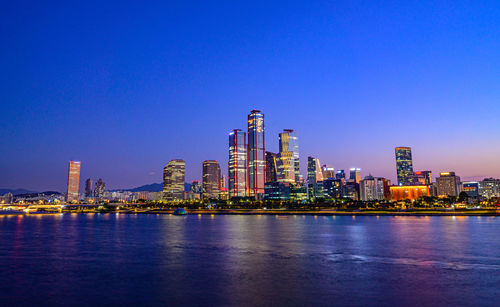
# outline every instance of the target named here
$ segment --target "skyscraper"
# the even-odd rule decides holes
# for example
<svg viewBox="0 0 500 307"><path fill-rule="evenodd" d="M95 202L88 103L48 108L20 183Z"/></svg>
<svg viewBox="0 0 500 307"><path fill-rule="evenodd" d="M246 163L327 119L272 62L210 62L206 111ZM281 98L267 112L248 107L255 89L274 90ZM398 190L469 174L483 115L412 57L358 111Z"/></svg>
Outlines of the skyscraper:
<svg viewBox="0 0 500 307"><path fill-rule="evenodd" d="M458 196L461 191L460 177L456 176L454 172L442 172L439 177L436 178L437 196Z"/></svg>
<svg viewBox="0 0 500 307"><path fill-rule="evenodd" d="M359 184L361 180L361 169L359 168L350 168L350 175L349 180L353 182L355 182Z"/></svg>
<svg viewBox="0 0 500 307"><path fill-rule="evenodd" d="M265 178L265 138L264 134L265 130L264 125L264 114L257 110L252 110L248 117L248 148L247 152L248 158L247 157L248 165L248 180L249 196L253 196L257 199L263 199Z"/></svg>
<svg viewBox="0 0 500 307"><path fill-rule="evenodd" d="M101 200L104 198L105 192L105 184L104 182L100 177L95 184L94 195L95 198Z"/></svg>
<svg viewBox="0 0 500 307"><path fill-rule="evenodd" d="M335 173L334 168L325 164L325 165L322 166L323 179L328 179L330 178L335 179Z"/></svg>
<svg viewBox="0 0 500 307"><path fill-rule="evenodd" d="M345 171L343 170L337 170L336 175L335 173L335 178L341 180L345 181L346 175L345 176Z"/></svg>
<svg viewBox="0 0 500 307"><path fill-rule="evenodd" d="M277 154L271 152L267 152L265 153L266 163L266 170L265 183L268 183L277 182Z"/></svg>
<svg viewBox="0 0 500 307"><path fill-rule="evenodd" d="M385 182L384 178L376 178L370 175L363 179L360 183L360 200L365 201L379 200L383 200L386 194L385 191Z"/></svg>
<svg viewBox="0 0 500 307"><path fill-rule="evenodd" d="M204 199L215 199L219 198L220 190L220 183L221 175L219 163L215 160L205 160L202 165L202 169L203 174L202 175L203 195L202 195Z"/></svg>
<svg viewBox="0 0 500 307"><path fill-rule="evenodd" d="M228 166L229 188L229 198L240 197L247 197L247 155L246 133L239 129L235 129L229 133L229 161Z"/></svg>
<svg viewBox="0 0 500 307"><path fill-rule="evenodd" d="M319 159L317 158L312 157L308 157L308 167L307 176L308 182L309 184L313 184L318 183L323 181L323 175Z"/></svg>
<svg viewBox="0 0 500 307"><path fill-rule="evenodd" d="M202 187L199 181L195 180L196 181L192 181L191 184L190 191L196 194L201 194L202 192Z"/></svg>
<svg viewBox="0 0 500 307"><path fill-rule="evenodd" d="M79 195L79 184L80 174L81 162L79 161L69 161L68 179L66 200L69 202L76 201L78 201Z"/></svg>
<svg viewBox="0 0 500 307"><path fill-rule="evenodd" d="M412 155L410 147L396 147L395 149L396 161L397 173L398 185L402 186L412 184L414 176L413 170Z"/></svg>
<svg viewBox="0 0 500 307"><path fill-rule="evenodd" d="M301 179L300 171L299 156L299 149L298 138L297 134L294 130L290 129L284 129L283 132L279 133L279 151L277 164L278 168L277 176L279 182L292 182L299 183Z"/></svg>
<svg viewBox="0 0 500 307"><path fill-rule="evenodd" d="M171 160L165 167L163 174L163 195L164 199L169 200L180 200L184 199L185 168L185 164L184 160L180 159Z"/></svg>
<svg viewBox="0 0 500 307"><path fill-rule="evenodd" d="M85 196L86 198L90 198L93 197L93 182L91 178L89 178L86 180L85 187Z"/></svg>

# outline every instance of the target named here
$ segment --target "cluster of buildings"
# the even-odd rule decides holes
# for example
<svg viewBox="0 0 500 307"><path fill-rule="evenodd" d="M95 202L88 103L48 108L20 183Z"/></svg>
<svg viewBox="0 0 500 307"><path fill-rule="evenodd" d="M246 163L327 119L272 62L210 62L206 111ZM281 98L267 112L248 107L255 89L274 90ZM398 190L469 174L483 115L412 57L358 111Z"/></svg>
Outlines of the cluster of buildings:
<svg viewBox="0 0 500 307"><path fill-rule="evenodd" d="M347 173L344 169L336 170L329 165L321 164L319 159L311 156L307 158L307 178L303 178L300 171L299 141L297 133L291 129L285 129L278 135L279 147L277 152L266 151L264 115L260 110L251 110L247 118L247 132L237 128L230 132L228 142L229 148L227 186L225 176L221 174L219 162L215 160L207 160L202 162L202 180L185 184L185 161L181 159L170 160L163 170L163 188L161 192L148 192L106 191L105 184L101 178L94 183L90 178L86 180L84 197L85 201L98 201L109 200L113 201L160 200L171 201L197 199L212 200L216 199L229 200L238 199L261 200L291 200L298 201L339 198L348 198L353 200L370 201L390 200L394 201L413 200L426 196L435 196L440 197L466 195L469 201L476 201L500 196L500 180L491 178L475 182L463 182L453 171L440 173L434 180L431 170L414 171L413 166L412 151L410 147L395 147L395 154L397 177L397 184L392 184L388 179L369 175L362 178L360 168L350 168ZM81 199L79 192L81 161L69 161L66 202L75 202ZM2 203L11 200L12 196L2 198Z"/></svg>

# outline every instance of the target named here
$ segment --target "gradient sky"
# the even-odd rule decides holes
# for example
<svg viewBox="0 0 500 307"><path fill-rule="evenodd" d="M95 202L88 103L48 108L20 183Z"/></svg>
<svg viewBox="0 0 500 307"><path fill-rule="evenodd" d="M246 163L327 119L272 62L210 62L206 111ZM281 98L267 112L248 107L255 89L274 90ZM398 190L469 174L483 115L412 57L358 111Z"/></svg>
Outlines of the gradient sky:
<svg viewBox="0 0 500 307"><path fill-rule="evenodd" d="M0 96L2 103L0 155L0 187L65 191L69 159L82 160L81 180L103 178L109 188L125 188L161 181L162 167L173 158L186 159L186 181L201 179L201 162L207 159L218 159L226 174L228 133L233 128L246 129L246 116L252 108L262 109L265 115L267 151L278 151L278 132L284 128L294 128L299 134L301 165L304 174L307 156L312 155L337 169L362 168L362 174L395 178L394 146L412 146L415 170L454 171L464 179L500 176L500 3L496 1L348 1L200 1L154 2L100 1L12 1L4 3L0 12L1 68Z"/></svg>

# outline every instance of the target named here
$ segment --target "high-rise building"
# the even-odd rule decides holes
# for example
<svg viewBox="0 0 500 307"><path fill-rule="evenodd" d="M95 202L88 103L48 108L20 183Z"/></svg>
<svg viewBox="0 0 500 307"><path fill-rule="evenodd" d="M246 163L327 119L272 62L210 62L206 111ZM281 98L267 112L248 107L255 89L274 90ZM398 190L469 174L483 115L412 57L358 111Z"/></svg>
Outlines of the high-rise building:
<svg viewBox="0 0 500 307"><path fill-rule="evenodd" d="M413 180L414 176L413 170L412 155L410 147L396 147L395 149L397 173L398 185L402 186L405 185L413 184Z"/></svg>
<svg viewBox="0 0 500 307"><path fill-rule="evenodd" d="M479 193L481 197L488 199L495 197L500 197L500 179L490 178L485 178L485 179L479 182Z"/></svg>
<svg viewBox="0 0 500 307"><path fill-rule="evenodd" d="M94 197L97 199L101 200L104 198L105 194L105 184L104 182L100 177L96 182L94 190Z"/></svg>
<svg viewBox="0 0 500 307"><path fill-rule="evenodd" d="M325 180L328 179L335 179L335 172L333 167L327 165L323 165L322 168L323 179Z"/></svg>
<svg viewBox="0 0 500 307"><path fill-rule="evenodd" d="M265 183L268 183L277 182L277 154L271 152L267 152L265 153L266 163L266 170Z"/></svg>
<svg viewBox="0 0 500 307"><path fill-rule="evenodd" d="M341 180L345 181L346 175L345 176L345 171L343 170L337 170L335 176L335 178Z"/></svg>
<svg viewBox="0 0 500 307"><path fill-rule="evenodd" d="M163 196L165 200L182 200L184 197L185 171L185 164L184 160L180 159L174 159L169 162L165 167L163 173Z"/></svg>
<svg viewBox="0 0 500 307"><path fill-rule="evenodd" d="M236 129L229 133L229 158L228 167L229 189L229 198L240 197L247 197L247 154L246 133L238 129Z"/></svg>
<svg viewBox="0 0 500 307"><path fill-rule="evenodd" d="M88 178L85 183L85 196L86 198L90 198L93 197L93 182L91 178Z"/></svg>
<svg viewBox="0 0 500 307"><path fill-rule="evenodd" d="M364 201L381 200L385 199L385 182L384 178L377 178L370 175L360 181L360 200Z"/></svg>
<svg viewBox="0 0 500 307"><path fill-rule="evenodd" d="M437 196L458 196L461 191L460 177L456 176L454 172L442 172L439 177L436 178Z"/></svg>
<svg viewBox="0 0 500 307"><path fill-rule="evenodd" d="M202 186L200 182L201 181L196 180L194 181L192 181L191 184L190 191L196 194L201 194L202 192Z"/></svg>
<svg viewBox="0 0 500 307"><path fill-rule="evenodd" d="M325 196L325 197L330 198L340 198L342 195L342 186L343 184L342 179L327 178L329 179L324 179L323 184L323 188Z"/></svg>
<svg viewBox="0 0 500 307"><path fill-rule="evenodd" d="M279 133L279 153L277 159L277 178L279 182L299 183L301 179L300 171L299 156L299 150L298 137L295 131L291 129L284 129L283 132Z"/></svg>
<svg viewBox="0 0 500 307"><path fill-rule="evenodd" d="M414 182L415 184L426 185L431 185L433 180L432 177L432 172L430 171L416 171L414 174Z"/></svg>
<svg viewBox="0 0 500 307"><path fill-rule="evenodd" d="M265 171L265 138L264 115L260 110L252 110L248 116L248 148L247 152L248 158L247 157L248 165L248 180L249 196L253 196L257 199L262 199L264 195Z"/></svg>
<svg viewBox="0 0 500 307"><path fill-rule="evenodd" d="M79 184L80 174L81 162L79 161L69 161L68 179L66 200L69 202L76 201L78 201L79 197Z"/></svg>
<svg viewBox="0 0 500 307"><path fill-rule="evenodd" d="M349 180L353 182L355 182L359 184L361 180L361 169L359 168L350 168L350 175Z"/></svg>
<svg viewBox="0 0 500 307"><path fill-rule="evenodd" d="M323 175L319 159L317 158L312 157L308 157L308 167L307 176L308 182L309 184L313 184L324 181L323 180Z"/></svg>
<svg viewBox="0 0 500 307"><path fill-rule="evenodd" d="M220 167L218 161L214 160L205 160L202 165L203 171L203 176L202 174L203 182L203 199L215 199L219 198L220 190L220 178L221 180Z"/></svg>

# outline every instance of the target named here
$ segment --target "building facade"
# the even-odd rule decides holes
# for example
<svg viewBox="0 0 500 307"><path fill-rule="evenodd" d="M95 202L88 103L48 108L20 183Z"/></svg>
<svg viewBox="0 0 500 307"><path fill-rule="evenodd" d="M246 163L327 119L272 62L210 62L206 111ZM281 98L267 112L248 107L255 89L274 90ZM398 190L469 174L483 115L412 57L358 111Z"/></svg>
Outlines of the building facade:
<svg viewBox="0 0 500 307"><path fill-rule="evenodd" d="M350 168L350 175L349 180L353 182L355 182L359 184L361 180L361 169L359 168Z"/></svg>
<svg viewBox="0 0 500 307"><path fill-rule="evenodd" d="M277 178L279 182L299 183L301 180L299 158L299 150L298 137L295 131L291 129L286 129L279 133L279 153L277 159Z"/></svg>
<svg viewBox="0 0 500 307"><path fill-rule="evenodd" d="M249 196L255 197L257 199L262 199L264 194L265 172L265 137L264 114L258 110L252 110L248 116L248 147L247 151L248 171L248 184Z"/></svg>
<svg viewBox="0 0 500 307"><path fill-rule="evenodd" d="M265 183L268 183L277 182L277 153L267 152L265 153L266 161L266 170Z"/></svg>
<svg viewBox="0 0 500 307"><path fill-rule="evenodd" d="M93 182L91 178L88 178L85 183L85 198L92 198L93 196Z"/></svg>
<svg viewBox="0 0 500 307"><path fill-rule="evenodd" d="M203 191L203 199L218 199L220 192L220 184L221 176L220 167L218 161L214 160L207 160L203 162L202 168L203 175L202 173Z"/></svg>
<svg viewBox="0 0 500 307"><path fill-rule="evenodd" d="M100 177L96 182L94 190L94 198L100 200L104 199L105 195L105 184L104 182Z"/></svg>
<svg viewBox="0 0 500 307"><path fill-rule="evenodd" d="M67 202L71 202L78 201L79 197L79 182L80 176L81 162L79 161L69 161L68 180L67 187L67 191L66 198Z"/></svg>
<svg viewBox="0 0 500 307"><path fill-rule="evenodd" d="M458 196L461 191L460 177L456 176L454 172L442 172L439 177L436 178L436 182L437 196L443 197L446 196L450 196L454 197Z"/></svg>
<svg viewBox="0 0 500 307"><path fill-rule="evenodd" d="M315 184L323 181L323 174L320 162L318 158L310 157L308 157L307 180L309 185L310 184Z"/></svg>
<svg viewBox="0 0 500 307"><path fill-rule="evenodd" d="M396 164L398 185L403 186L412 184L414 176L413 170L412 153L410 147L395 147Z"/></svg>
<svg viewBox="0 0 500 307"><path fill-rule="evenodd" d="M236 129L229 133L229 151L228 174L229 198L240 197L247 197L247 154L246 133L238 129Z"/></svg>
<svg viewBox="0 0 500 307"><path fill-rule="evenodd" d="M429 186L425 185L411 185L409 186L391 186L390 189L391 200L395 201L408 200L412 200L412 201L425 196L430 196L430 191Z"/></svg>
<svg viewBox="0 0 500 307"><path fill-rule="evenodd" d="M365 201L383 200L385 197L385 178L377 178L370 175L366 177L360 181L360 200Z"/></svg>
<svg viewBox="0 0 500 307"><path fill-rule="evenodd" d="M163 173L163 196L165 200L184 200L185 169L185 161L181 159L174 159L169 162L165 167Z"/></svg>
<svg viewBox="0 0 500 307"><path fill-rule="evenodd" d="M335 171L333 167L327 165L323 165L322 168L323 179L325 180L328 179L335 179Z"/></svg>

